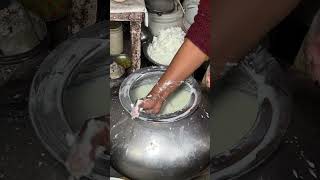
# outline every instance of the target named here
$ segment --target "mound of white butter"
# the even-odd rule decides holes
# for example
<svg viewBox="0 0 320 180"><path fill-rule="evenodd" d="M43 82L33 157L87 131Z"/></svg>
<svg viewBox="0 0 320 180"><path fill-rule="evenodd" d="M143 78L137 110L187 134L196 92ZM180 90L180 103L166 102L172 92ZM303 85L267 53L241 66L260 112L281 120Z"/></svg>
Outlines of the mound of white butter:
<svg viewBox="0 0 320 180"><path fill-rule="evenodd" d="M177 52L183 43L184 41L185 36L185 32L179 27L172 27L174 28L170 28L162 30L161 30L158 36L153 37L153 41L152 42L148 47L148 54L153 60L162 65L169 65Z"/></svg>

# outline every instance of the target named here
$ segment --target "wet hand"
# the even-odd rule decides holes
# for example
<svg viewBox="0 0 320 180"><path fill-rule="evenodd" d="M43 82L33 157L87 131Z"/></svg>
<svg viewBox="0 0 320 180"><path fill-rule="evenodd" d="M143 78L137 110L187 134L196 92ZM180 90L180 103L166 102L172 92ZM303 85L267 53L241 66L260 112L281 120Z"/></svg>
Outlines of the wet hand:
<svg viewBox="0 0 320 180"><path fill-rule="evenodd" d="M165 80L161 82L160 81L156 84L148 95L142 102L139 106L141 108L147 113L152 114L158 114L161 110L161 108L164 102L169 95L179 86L184 82L182 81L175 81L169 80Z"/></svg>
<svg viewBox="0 0 320 180"><path fill-rule="evenodd" d="M159 95L150 95L148 96L144 99L140 105L141 109L142 107L143 109L146 113L153 114L158 114L161 110L162 105L164 101L164 99L162 99ZM155 96L159 96L160 97L157 97Z"/></svg>

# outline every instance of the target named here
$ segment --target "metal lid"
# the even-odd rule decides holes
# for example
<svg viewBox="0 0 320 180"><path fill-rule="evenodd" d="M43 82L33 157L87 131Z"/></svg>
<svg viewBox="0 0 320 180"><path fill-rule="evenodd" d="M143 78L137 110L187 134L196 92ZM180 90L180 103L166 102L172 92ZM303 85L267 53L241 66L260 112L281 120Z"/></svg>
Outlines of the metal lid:
<svg viewBox="0 0 320 180"><path fill-rule="evenodd" d="M166 67L162 66L152 66L150 67L142 68L129 75L122 83L119 90L119 99L122 106L129 114L133 110L132 104L136 104L132 98L131 95L132 90L139 86L147 84L152 84L157 82L162 74L166 71ZM166 114L158 114L156 115L152 114L148 114L142 111L141 111L138 119L140 120L156 122L172 122L180 120L192 114L198 107L200 103L201 98L201 92L200 87L196 81L193 77L190 77L181 84L179 88L191 92L191 97L188 104L182 109L172 113Z"/></svg>
<svg viewBox="0 0 320 180"><path fill-rule="evenodd" d="M164 14L170 13L174 11L175 7L175 1L173 0L147 0L145 1L147 9L149 13Z"/></svg>

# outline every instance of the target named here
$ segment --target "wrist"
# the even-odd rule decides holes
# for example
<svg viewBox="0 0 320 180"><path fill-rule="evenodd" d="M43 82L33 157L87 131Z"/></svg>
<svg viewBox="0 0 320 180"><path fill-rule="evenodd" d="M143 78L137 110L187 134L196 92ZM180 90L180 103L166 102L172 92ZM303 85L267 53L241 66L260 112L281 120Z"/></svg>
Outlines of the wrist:
<svg viewBox="0 0 320 180"><path fill-rule="evenodd" d="M166 98L164 93L160 91L157 87L154 87L148 95L147 98L152 100L155 101L162 103L163 103L163 102L165 99Z"/></svg>
<svg viewBox="0 0 320 180"><path fill-rule="evenodd" d="M159 81L154 87L154 88L151 90L150 95L156 97L154 98L159 98L165 100L175 89L181 85L182 81L173 81L169 80L164 82Z"/></svg>

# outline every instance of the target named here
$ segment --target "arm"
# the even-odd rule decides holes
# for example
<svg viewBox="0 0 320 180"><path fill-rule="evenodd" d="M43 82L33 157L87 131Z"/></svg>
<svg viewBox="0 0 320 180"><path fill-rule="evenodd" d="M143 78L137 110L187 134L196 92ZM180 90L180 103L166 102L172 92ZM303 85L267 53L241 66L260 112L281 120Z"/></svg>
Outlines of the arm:
<svg viewBox="0 0 320 180"><path fill-rule="evenodd" d="M295 8L300 0L284 0L280 1L276 0L271 0L267 1L263 0L246 0L242 1L236 0L219 0L211 1L211 8L208 0L201 0L198 14L195 19L195 23L191 27L187 36L192 37L192 42L204 52L210 55L212 62L211 64L215 75L220 75L224 68L226 62L235 62L240 60L251 48L255 46L262 37L277 24ZM173 80L179 80L188 77L185 75L189 75L200 65L197 63L203 63L199 55L198 60L194 60L189 63L195 63L192 66L188 63L192 68L184 69L186 61L179 60L175 60L183 55L175 57L173 61L181 62L179 63L172 63L169 67L172 72L163 74L165 76L161 78L161 82ZM156 113L159 112L163 101L167 96L175 90L177 86L166 88L168 93L160 93L158 89L159 85L156 85L150 94L152 96L148 98L140 105L145 109L152 113ZM211 33L208 27L205 32L199 27L205 27L210 25L211 23ZM186 50L180 53L187 53L183 56L189 57L189 51ZM209 41L212 40L212 44L210 49ZM180 77L176 79L170 79L173 77ZM172 65L175 65L175 69L171 68ZM211 47L213 51L210 54ZM212 11L212 19L210 14ZM186 74L182 72L186 70ZM212 34L212 39L211 39L210 34Z"/></svg>
<svg viewBox="0 0 320 180"><path fill-rule="evenodd" d="M167 70L160 79L156 86L152 89L148 96L146 100L144 100L140 106L147 112L152 113L157 113L159 112L164 101L181 83L183 81L191 75L204 61L208 59L208 53L209 55L211 37L210 28L211 17L209 4L210 0L201 0L200 3L198 13L195 18L195 21L190 28L187 34L184 42L179 50L173 59Z"/></svg>
<svg viewBox="0 0 320 180"><path fill-rule="evenodd" d="M187 78L207 59L208 59L207 55L203 52L194 44L189 39L185 39L185 42L184 42L166 71L162 76L155 87L150 91L148 98L141 105L147 112L152 113L159 113L162 104L167 97L182 83L179 83ZM169 81L171 83L165 83Z"/></svg>

